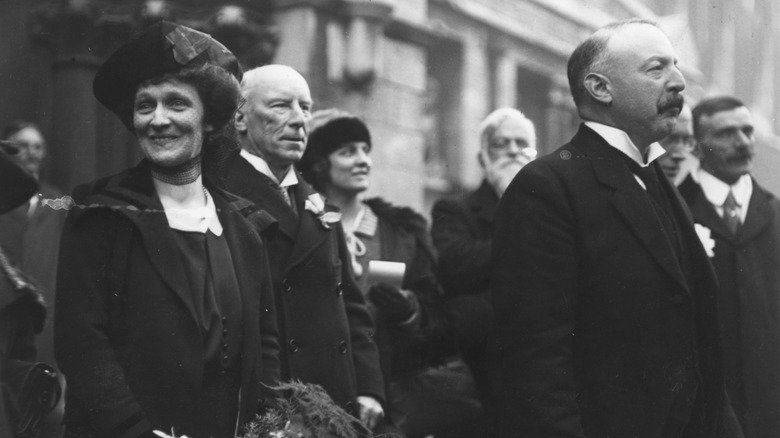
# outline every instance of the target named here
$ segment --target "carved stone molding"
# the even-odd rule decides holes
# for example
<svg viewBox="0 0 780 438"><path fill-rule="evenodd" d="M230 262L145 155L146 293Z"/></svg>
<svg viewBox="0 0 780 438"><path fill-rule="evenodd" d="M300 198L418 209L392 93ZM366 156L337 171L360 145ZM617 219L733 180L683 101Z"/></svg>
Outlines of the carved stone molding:
<svg viewBox="0 0 780 438"><path fill-rule="evenodd" d="M154 22L161 20L174 21L211 34L237 55L245 67L249 68L271 62L278 45L278 32L271 20L271 6L269 0L254 0L245 6L235 6L226 1L125 0L121 1L97 0L65 0L50 2L34 12L29 17L30 39L50 48L55 54L68 56L72 54L91 55L103 59L133 35Z"/></svg>

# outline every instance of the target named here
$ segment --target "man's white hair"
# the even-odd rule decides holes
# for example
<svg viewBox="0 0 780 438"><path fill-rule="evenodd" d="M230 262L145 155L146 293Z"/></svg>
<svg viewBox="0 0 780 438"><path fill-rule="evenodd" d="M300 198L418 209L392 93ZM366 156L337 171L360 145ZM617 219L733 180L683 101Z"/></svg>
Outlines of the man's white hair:
<svg viewBox="0 0 780 438"><path fill-rule="evenodd" d="M526 127L529 134L528 142L530 147L536 147L536 137L535 128L533 122L526 117L521 111L513 108L506 107L497 109L489 114L480 124L479 129L480 143L482 148L487 148L495 132L502 123L508 119L516 119Z"/></svg>

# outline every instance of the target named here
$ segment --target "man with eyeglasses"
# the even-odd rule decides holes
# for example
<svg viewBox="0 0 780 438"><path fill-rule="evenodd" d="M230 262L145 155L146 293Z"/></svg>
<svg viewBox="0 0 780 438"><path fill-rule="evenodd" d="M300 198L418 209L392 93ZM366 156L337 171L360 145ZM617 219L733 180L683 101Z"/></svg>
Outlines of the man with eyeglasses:
<svg viewBox="0 0 780 438"><path fill-rule="evenodd" d="M500 198L509 184L522 167L535 158L537 154L534 124L520 111L510 108L502 108L494 111L481 122L479 130L481 144L478 159L484 171L485 178L477 190L463 195L458 198L439 200L433 207L431 232L434 244L439 253L439 280L444 287L455 318L454 325L464 359L471 368L476 381L485 412L490 415L495 413L493 398L489 389L485 356L486 339L493 321L493 311L490 301L489 285L490 279L493 223L493 216ZM487 432L485 436L496 436L491 432ZM488 421L491 427L496 422Z"/></svg>
<svg viewBox="0 0 780 438"><path fill-rule="evenodd" d="M680 177L681 165L688 155L693 152L695 144L693 133L692 118L691 110L688 105L684 105L672 134L659 141L660 145L666 150L666 153L657 159L660 166L665 175L673 184L677 184Z"/></svg>
<svg viewBox="0 0 780 438"><path fill-rule="evenodd" d="M739 100L730 96L719 96L702 100L693 110L693 124L701 165L688 176L678 189L688 204L696 223L709 229L710 239L714 244L712 262L719 280L718 296L720 328L724 354L724 371L728 393L746 438L780 436L780 349L780 202L750 176L755 149L754 125L749 109Z"/></svg>

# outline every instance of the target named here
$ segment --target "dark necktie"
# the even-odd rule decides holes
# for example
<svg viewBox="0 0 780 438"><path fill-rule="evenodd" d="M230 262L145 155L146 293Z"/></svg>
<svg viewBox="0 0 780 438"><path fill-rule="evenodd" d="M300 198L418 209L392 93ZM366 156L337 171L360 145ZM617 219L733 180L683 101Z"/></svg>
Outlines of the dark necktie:
<svg viewBox="0 0 780 438"><path fill-rule="evenodd" d="M735 234L741 224L739 206L734 197L733 193L730 189L723 205L723 218L727 226L732 233Z"/></svg>
<svg viewBox="0 0 780 438"><path fill-rule="evenodd" d="M654 164L643 167L634 161L626 157L625 161L627 162L631 171L640 178L646 187L646 191L670 244L676 253L682 266L683 260L681 259L683 252L681 245L677 223L670 202L663 190Z"/></svg>

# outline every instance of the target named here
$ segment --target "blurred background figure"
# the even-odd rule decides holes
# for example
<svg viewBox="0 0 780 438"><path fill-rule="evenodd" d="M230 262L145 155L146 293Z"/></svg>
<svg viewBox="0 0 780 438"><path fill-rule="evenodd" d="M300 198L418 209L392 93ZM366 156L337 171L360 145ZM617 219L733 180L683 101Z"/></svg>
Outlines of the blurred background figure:
<svg viewBox="0 0 780 438"><path fill-rule="evenodd" d="M2 245L0 245L0 437L36 436L45 416L55 405L59 396L59 387L54 370L47 365L38 362L35 335L43 329L46 312L43 297L38 286L8 256ZM18 150L10 143L2 141L0 155L0 216L27 202L39 187L34 178L12 160L9 154L18 154Z"/></svg>
<svg viewBox="0 0 780 438"><path fill-rule="evenodd" d="M53 334L54 297L60 237L67 213L66 210L52 208L46 200L55 200L63 196L61 191L41 178L42 168L47 156L47 143L39 126L32 122L24 120L15 120L5 125L1 136L18 151L12 158L39 183L39 189L25 203L0 218L0 242L7 251L9 256L19 267L37 283L49 308L46 324L37 339L39 360L54 365ZM61 423L64 407L62 401L48 417L42 431L41 437L59 437L62 433ZM64 378L60 372L61 382L64 386Z"/></svg>
<svg viewBox="0 0 780 438"><path fill-rule="evenodd" d="M479 388L486 414L492 418L494 401L489 388L485 358L486 340L493 321L493 311L490 302L489 285L490 281L493 217L501 195L520 169L537 156L535 129L533 123L520 111L510 108L501 108L488 115L480 125L480 136L481 146L478 158L486 176L477 190L454 199L442 199L434 205L432 213L432 235L434 244L440 255L438 277L444 287L449 304L454 312L455 328L463 357L471 368Z"/></svg>
<svg viewBox="0 0 780 438"><path fill-rule="evenodd" d="M688 176L678 188L687 203L696 223L707 228L714 247L711 260L719 281L718 297L720 328L724 354L724 372L727 390L746 438L780 436L780 379L780 255L780 201L753 178L752 174L755 151L755 128L752 114L743 102L731 96L717 96L703 99L693 110L693 123L701 165Z"/></svg>
<svg viewBox="0 0 780 438"><path fill-rule="evenodd" d="M689 106L685 104L679 116L674 130L672 134L659 141L661 145L667 152L657 159L666 177L674 184L679 184L685 176L681 171L683 163L690 155L694 151L695 143L692 120L691 110Z"/></svg>
<svg viewBox="0 0 780 438"><path fill-rule="evenodd" d="M387 427L377 430L377 434L403 431L410 438L422 437L433 434L437 437L478 436L468 429L481 414L481 408L476 396L473 379L464 363L460 360L445 307L443 291L435 276L436 259L425 219L410 208L395 206L380 198L362 200L360 195L369 189L373 162L370 156L373 145L368 128L360 118L336 109L314 112L308 145L299 166L302 175L333 204L340 209L345 236L357 282L365 294L376 323L376 341L379 347L381 365L387 388ZM370 266L371 261L399 262L405 265L400 286L376 280Z"/></svg>

